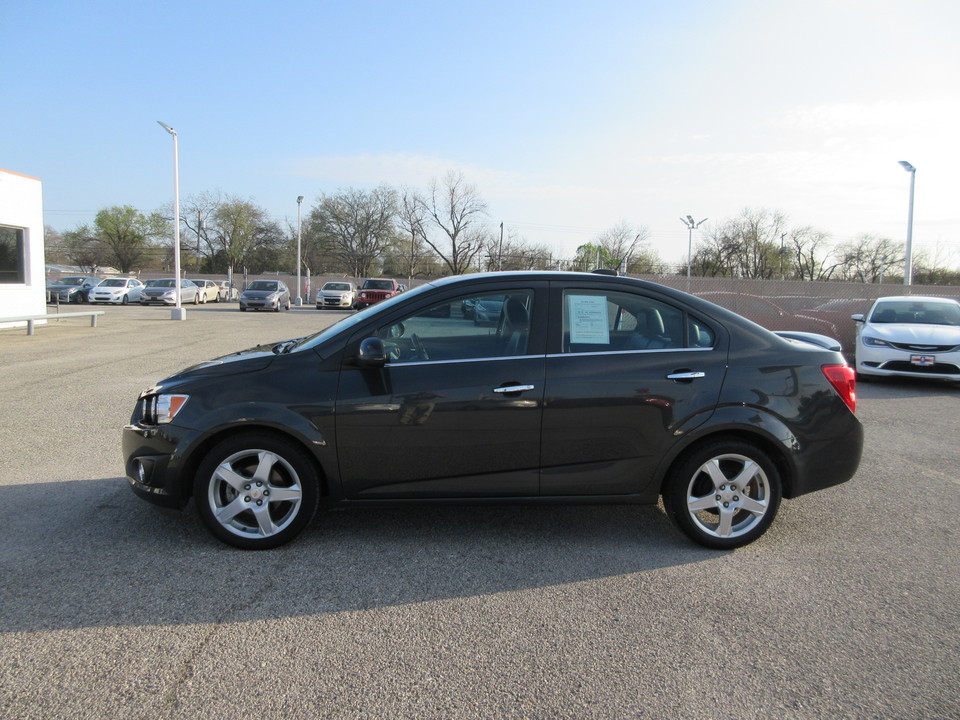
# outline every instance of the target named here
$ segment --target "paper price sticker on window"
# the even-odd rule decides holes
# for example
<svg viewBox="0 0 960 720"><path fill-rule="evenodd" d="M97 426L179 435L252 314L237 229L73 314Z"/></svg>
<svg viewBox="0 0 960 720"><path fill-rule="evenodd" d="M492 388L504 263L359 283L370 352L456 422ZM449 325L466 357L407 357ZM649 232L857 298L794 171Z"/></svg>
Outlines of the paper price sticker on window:
<svg viewBox="0 0 960 720"><path fill-rule="evenodd" d="M603 344L608 345L610 341L607 299L603 296L568 295L568 306L570 329L570 342L577 344Z"/></svg>

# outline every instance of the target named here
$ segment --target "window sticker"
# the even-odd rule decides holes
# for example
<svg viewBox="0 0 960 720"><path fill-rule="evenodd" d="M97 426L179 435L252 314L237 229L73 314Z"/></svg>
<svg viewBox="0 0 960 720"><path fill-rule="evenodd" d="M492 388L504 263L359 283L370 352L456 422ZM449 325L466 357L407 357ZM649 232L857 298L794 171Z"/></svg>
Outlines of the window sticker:
<svg viewBox="0 0 960 720"><path fill-rule="evenodd" d="M608 345L610 341L607 300L605 296L587 295L568 295L568 308L570 328L570 342L577 344L603 344Z"/></svg>

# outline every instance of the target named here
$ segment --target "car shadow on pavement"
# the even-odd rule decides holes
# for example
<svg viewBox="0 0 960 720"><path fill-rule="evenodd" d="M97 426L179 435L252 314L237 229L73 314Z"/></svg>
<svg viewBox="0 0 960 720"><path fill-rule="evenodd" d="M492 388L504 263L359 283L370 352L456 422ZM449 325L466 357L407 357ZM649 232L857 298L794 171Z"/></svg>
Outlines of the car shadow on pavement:
<svg viewBox="0 0 960 720"><path fill-rule="evenodd" d="M0 490L2 505L27 510L16 514L0 553L4 581L0 596L0 633L110 626L234 622L339 612L517 591L583 582L715 559L727 554L701 548L682 538L657 506L523 506L414 506L322 512L299 539L277 550L253 552L229 548L209 536L194 513L160 512L133 496L122 477L96 480L4 486Z"/></svg>

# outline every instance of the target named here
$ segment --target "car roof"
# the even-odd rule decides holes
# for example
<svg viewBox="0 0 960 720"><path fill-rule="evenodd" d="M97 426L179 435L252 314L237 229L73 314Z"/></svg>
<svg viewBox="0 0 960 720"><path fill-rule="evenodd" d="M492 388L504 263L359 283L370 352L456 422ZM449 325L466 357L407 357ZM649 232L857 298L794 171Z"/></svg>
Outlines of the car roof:
<svg viewBox="0 0 960 720"><path fill-rule="evenodd" d="M952 298L937 296L907 295L901 296L887 296L876 299L876 303L887 301L914 302L918 301L927 302L938 302L948 304L958 304L958 301Z"/></svg>

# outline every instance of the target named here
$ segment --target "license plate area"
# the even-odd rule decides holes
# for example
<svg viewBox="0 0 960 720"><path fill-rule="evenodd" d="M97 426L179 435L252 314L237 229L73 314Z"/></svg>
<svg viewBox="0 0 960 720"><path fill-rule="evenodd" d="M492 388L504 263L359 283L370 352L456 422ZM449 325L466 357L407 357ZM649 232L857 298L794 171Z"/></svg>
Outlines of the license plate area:
<svg viewBox="0 0 960 720"><path fill-rule="evenodd" d="M910 357L910 363L913 365L926 367L933 366L936 361L935 355L919 354L912 354Z"/></svg>

